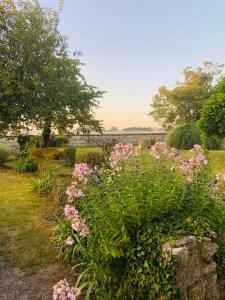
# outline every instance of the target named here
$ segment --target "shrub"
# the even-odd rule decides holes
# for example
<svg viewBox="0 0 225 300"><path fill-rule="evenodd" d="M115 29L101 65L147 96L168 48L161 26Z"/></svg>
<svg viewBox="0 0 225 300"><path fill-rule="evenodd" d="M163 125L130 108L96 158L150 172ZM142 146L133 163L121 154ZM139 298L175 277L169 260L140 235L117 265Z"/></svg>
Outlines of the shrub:
<svg viewBox="0 0 225 300"><path fill-rule="evenodd" d="M20 151L24 150L26 147L26 146L29 142L31 138L31 136L27 135L19 135L17 139L19 146Z"/></svg>
<svg viewBox="0 0 225 300"><path fill-rule="evenodd" d="M23 173L31 172L35 172L38 170L38 166L37 163L32 160L33 159L27 158L21 158L17 160L15 168L16 172Z"/></svg>
<svg viewBox="0 0 225 300"><path fill-rule="evenodd" d="M64 209L65 218L59 224L56 230L61 253L64 259L73 263L85 263L89 277L94 287L93 299L121 299L126 300L133 299L137 300L144 299L174 299L172 286L175 269L174 260L163 252L163 246L166 241L176 239L184 235L195 235L199 240L208 235L213 229L219 236L223 236L225 228L225 205L221 196L211 179L202 148L198 144L192 149L193 157L189 160L178 160L176 152L169 152L164 143L158 142L151 150L151 155L155 158L151 158L147 169L145 165L133 165L137 159L131 160L137 154L136 150L127 146L116 145L111 159L130 161L126 164L121 164L122 167L112 170L103 170L99 173L91 172L84 163L76 166L72 176L74 176L72 185L66 193L70 196L79 197L79 201L69 198L69 202ZM85 191L85 195L78 195L79 188ZM73 200L77 209L70 204Z"/></svg>
<svg viewBox="0 0 225 300"><path fill-rule="evenodd" d="M41 146L41 137L39 136L32 136L34 137L29 137L31 138L27 141L26 146L27 150L29 148L40 148Z"/></svg>
<svg viewBox="0 0 225 300"><path fill-rule="evenodd" d="M4 150L6 149L0 148L0 167L2 167L6 161L9 155L8 151Z"/></svg>
<svg viewBox="0 0 225 300"><path fill-rule="evenodd" d="M74 167L76 160L76 149L71 147L67 148L63 151L63 157L65 160L65 165L68 167Z"/></svg>
<svg viewBox="0 0 225 300"><path fill-rule="evenodd" d="M183 125L176 127L169 132L166 138L166 140L169 146L178 149L188 149L192 148L194 144L201 144L201 140L200 131L196 124L197 123L188 123Z"/></svg>
<svg viewBox="0 0 225 300"><path fill-rule="evenodd" d="M47 172L44 172L40 177L36 178L31 178L31 183L33 190L39 194L43 195L47 195L48 194L52 191L54 180L54 178L51 173Z"/></svg>
<svg viewBox="0 0 225 300"><path fill-rule="evenodd" d="M81 161L86 163L88 165L93 168L96 166L101 167L99 166L103 166L103 164L106 164L106 155L104 153L98 152L90 152L85 154L81 157Z"/></svg>

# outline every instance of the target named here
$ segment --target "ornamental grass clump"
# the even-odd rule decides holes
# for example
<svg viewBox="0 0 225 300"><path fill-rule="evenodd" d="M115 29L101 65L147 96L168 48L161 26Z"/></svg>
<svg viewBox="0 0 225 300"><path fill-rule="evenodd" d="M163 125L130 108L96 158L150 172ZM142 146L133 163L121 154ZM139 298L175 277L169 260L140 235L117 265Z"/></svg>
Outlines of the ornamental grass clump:
<svg viewBox="0 0 225 300"><path fill-rule="evenodd" d="M184 235L195 235L200 241L203 236L209 235L212 230L216 232L219 238L224 233L225 223L225 209L223 199L219 191L221 186L221 175L216 182L211 177L208 161L200 145L195 145L191 150L193 157L185 161L180 158L179 153L174 149L169 149L165 143L157 142L148 150L143 153L140 149L129 145L116 144L110 156L110 162L111 168L90 170L88 166L84 164L76 165L73 174L73 180L67 191L68 201L64 209L64 216L57 226L54 240L59 244L61 257L72 265L81 264L81 271L86 270L92 286L92 299L120 299L125 300L136 299L173 299L173 281L176 267L172 258L163 252L163 246L167 241L179 238ZM148 166L142 163L142 155L148 155L149 162Z"/></svg>

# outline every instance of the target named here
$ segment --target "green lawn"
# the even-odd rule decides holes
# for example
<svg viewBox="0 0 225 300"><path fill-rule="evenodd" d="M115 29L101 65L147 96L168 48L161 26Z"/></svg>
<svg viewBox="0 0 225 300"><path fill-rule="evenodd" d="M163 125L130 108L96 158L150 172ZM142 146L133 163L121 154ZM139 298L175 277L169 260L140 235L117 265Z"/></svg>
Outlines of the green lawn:
<svg viewBox="0 0 225 300"><path fill-rule="evenodd" d="M41 197L31 191L29 175L18 174L13 171L7 170L0 170L0 244L0 255L3 255L8 262L14 266L32 270L48 265L55 261L56 254L50 244L55 209L53 200L49 198Z"/></svg>
<svg viewBox="0 0 225 300"><path fill-rule="evenodd" d="M31 174L18 174L12 170L0 169L0 249L0 254L14 266L35 270L41 267L46 266L55 261L56 254L50 242L55 217L54 212L56 208L56 204L53 197L42 197L38 195L31 190L30 181ZM225 172L225 150L219 151L210 151L208 156L213 173ZM50 167L54 169L59 168L66 172L70 176L72 169L65 168L62 161L42 160L42 164L45 169ZM91 151L102 151L101 148L92 148L77 148L77 162L80 162L82 155ZM142 154L142 163L147 167L150 161L149 150ZM188 151L181 151L181 156L187 158L192 154ZM13 166L13 161L7 164Z"/></svg>

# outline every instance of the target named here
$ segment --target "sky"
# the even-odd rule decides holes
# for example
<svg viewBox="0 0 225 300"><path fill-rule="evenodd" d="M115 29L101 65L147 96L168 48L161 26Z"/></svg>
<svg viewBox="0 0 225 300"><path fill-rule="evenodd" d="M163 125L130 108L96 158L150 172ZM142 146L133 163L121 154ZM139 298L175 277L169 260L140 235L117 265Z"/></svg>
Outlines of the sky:
<svg viewBox="0 0 225 300"><path fill-rule="evenodd" d="M59 27L61 32L67 36L70 51L80 50L82 54L81 60L85 63L82 71L88 82L106 92L96 113L97 118L103 120L104 128L116 127L121 128L133 126L142 127L157 126L149 116L151 99L157 92L158 87L162 85L173 87L177 80L182 80L182 71L187 64L196 67L206 60L221 63L225 63L225 0L110 0L64 0L64 8L61 14ZM42 5L58 8L58 0L39 0Z"/></svg>

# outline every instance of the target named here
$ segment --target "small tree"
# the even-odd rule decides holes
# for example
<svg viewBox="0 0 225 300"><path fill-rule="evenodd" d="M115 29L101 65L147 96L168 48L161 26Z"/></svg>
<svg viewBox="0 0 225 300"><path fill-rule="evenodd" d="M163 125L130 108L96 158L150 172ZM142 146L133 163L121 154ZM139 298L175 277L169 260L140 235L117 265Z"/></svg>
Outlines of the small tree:
<svg viewBox="0 0 225 300"><path fill-rule="evenodd" d="M150 114L156 121L160 122L163 128L168 129L178 124L194 122L200 118L200 113L203 105L211 95L213 88L214 81L221 72L223 65L214 64L208 61L203 63L203 66L195 69L189 66L183 70L184 79L183 82L178 82L174 89L169 89L164 86L160 87L158 93L154 97L151 105L152 109Z"/></svg>

